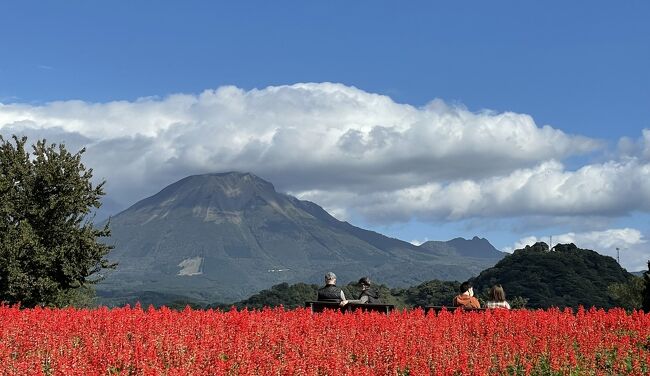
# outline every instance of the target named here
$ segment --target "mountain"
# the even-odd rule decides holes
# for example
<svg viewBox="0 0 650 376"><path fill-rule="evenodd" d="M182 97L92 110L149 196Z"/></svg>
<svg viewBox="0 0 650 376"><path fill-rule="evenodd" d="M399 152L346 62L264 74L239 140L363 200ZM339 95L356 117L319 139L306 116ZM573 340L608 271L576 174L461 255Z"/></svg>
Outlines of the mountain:
<svg viewBox="0 0 650 376"><path fill-rule="evenodd" d="M495 264L496 259L443 254L374 232L362 229L338 220L314 203L276 192L272 184L250 173L232 172L191 176L172 184L156 194L137 203L109 220L112 233L110 242L116 246L107 258L119 263L117 270L106 273L104 281L97 286L98 295L118 305L139 294L181 296L201 302L211 303L216 301L229 302L241 299L263 289L285 282L321 283L325 272L334 270L342 284L365 275L392 286L407 286L431 279L464 280Z"/></svg>
<svg viewBox="0 0 650 376"><path fill-rule="evenodd" d="M540 242L532 246L527 246L502 259L494 267L484 270L473 281L476 291L481 291L484 295L490 287L498 283L502 285L509 297L521 296L528 299L527 308L565 307L592 306L606 308L615 307L616 303L608 293L608 286L613 283L626 283L632 276L611 257L601 255L591 250L577 248L574 244L558 244L550 251L546 243Z"/></svg>
<svg viewBox="0 0 650 376"><path fill-rule="evenodd" d="M503 258L506 254L506 253L499 251L491 245L487 239L481 238L476 236L469 240L462 238L457 238L447 241L428 241L420 245L420 247L433 251L441 255L466 257L484 259L494 259L495 262Z"/></svg>

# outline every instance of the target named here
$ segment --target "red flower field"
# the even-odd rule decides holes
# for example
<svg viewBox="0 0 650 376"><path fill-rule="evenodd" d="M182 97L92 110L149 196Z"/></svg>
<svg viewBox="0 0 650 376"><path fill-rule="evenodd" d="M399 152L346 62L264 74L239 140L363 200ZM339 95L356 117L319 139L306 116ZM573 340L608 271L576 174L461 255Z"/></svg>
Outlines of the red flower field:
<svg viewBox="0 0 650 376"><path fill-rule="evenodd" d="M315 314L303 309L288 311L277 309L258 311L212 311L127 308L83 310L73 309L21 309L0 305L0 374L5 375L427 375L491 375L495 374L538 375L642 375L650 373L650 315L639 312L628 314L622 310L557 311L497 310L481 312L456 312L425 315L421 310L395 312L391 314L330 312Z"/></svg>

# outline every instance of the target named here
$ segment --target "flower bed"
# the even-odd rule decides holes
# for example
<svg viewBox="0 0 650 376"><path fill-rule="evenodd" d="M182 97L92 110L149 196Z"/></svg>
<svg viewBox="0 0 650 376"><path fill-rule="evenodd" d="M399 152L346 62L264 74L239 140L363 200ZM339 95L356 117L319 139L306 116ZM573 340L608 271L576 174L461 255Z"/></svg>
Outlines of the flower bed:
<svg viewBox="0 0 650 376"><path fill-rule="evenodd" d="M85 310L69 309L28 309L0 306L0 375L161 375L453 375L530 374L553 375L616 375L621 374L642 375L650 373L650 315L639 312L627 314L622 310L580 310L576 313L554 310L520 311L492 310L481 312L445 312L425 315L422 310L395 312L388 315L373 312L345 314L330 311L314 315L307 310L215 311L126 308Z"/></svg>

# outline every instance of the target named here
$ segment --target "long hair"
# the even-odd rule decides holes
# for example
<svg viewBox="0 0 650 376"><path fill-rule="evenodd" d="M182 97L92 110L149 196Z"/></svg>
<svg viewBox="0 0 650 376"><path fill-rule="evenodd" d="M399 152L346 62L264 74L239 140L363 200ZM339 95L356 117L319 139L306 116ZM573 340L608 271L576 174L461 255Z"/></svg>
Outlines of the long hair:
<svg viewBox="0 0 650 376"><path fill-rule="evenodd" d="M491 301L500 302L506 301L506 299L505 292L503 288L500 284L496 284L490 289L489 293L489 297Z"/></svg>

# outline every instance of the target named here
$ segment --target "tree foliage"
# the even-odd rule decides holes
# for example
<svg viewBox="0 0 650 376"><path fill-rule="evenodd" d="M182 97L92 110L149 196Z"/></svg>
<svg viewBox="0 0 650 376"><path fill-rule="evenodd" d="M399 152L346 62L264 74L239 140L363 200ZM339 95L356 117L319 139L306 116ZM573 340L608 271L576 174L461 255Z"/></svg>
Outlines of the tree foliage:
<svg viewBox="0 0 650 376"><path fill-rule="evenodd" d="M0 300L29 307L38 305L63 306L86 300L93 294L88 292L88 286L98 281L97 275L102 269L112 267L105 258L112 247L100 242L99 238L111 235L107 224L99 230L93 226L91 212L95 208L99 208L104 182L97 185L92 184L92 169L86 169L81 160L84 149L74 154L70 153L63 145L49 144L44 140L39 140L32 148L31 153L26 150L27 137L6 140L0 136Z"/></svg>
<svg viewBox="0 0 650 376"><path fill-rule="evenodd" d="M650 313L650 259L648 262L648 271L647 269L643 275L643 282L645 286L644 290L643 291L643 300L642 304L644 312Z"/></svg>
<svg viewBox="0 0 650 376"><path fill-rule="evenodd" d="M252 308L261 309L264 307L276 307L281 305L291 309L304 306L305 301L315 300L317 294L318 286L313 284L298 283L291 285L285 282L274 286L269 289L261 291L244 300L231 304L237 308ZM222 304L216 304L212 307L226 309L232 305Z"/></svg>
<svg viewBox="0 0 650 376"><path fill-rule="evenodd" d="M608 292L608 287L613 284L628 283L632 275L621 268L613 258L601 255L593 251L579 248L573 244L558 244L551 251L545 243L539 243L534 246L517 250L511 255L507 256L491 268L485 270L473 281L475 291L485 291L495 284L501 284L509 296L520 296L528 299L527 306L531 308L565 307L592 306L606 308L618 306L617 301Z"/></svg>
<svg viewBox="0 0 650 376"><path fill-rule="evenodd" d="M643 278L632 276L627 282L621 283L613 283L608 286L608 293L616 302L618 306L630 310L643 308L642 307L644 285Z"/></svg>
<svg viewBox="0 0 650 376"><path fill-rule="evenodd" d="M451 306L455 296L459 294L460 283L456 281L449 281L431 280L412 287L397 289L392 289L392 294L396 296L399 300L403 301L404 306L408 307L425 306Z"/></svg>

